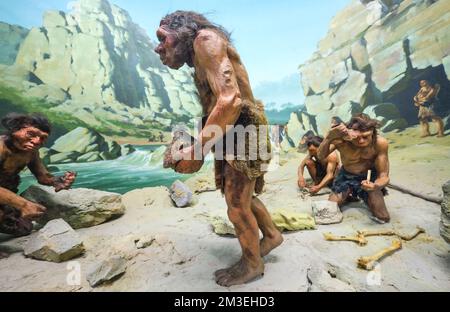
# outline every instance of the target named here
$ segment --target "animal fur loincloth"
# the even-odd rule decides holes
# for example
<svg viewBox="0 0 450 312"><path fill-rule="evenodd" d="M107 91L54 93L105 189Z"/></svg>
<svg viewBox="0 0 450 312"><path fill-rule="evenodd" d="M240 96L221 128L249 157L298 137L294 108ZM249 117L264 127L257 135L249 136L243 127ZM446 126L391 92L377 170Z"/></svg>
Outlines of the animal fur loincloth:
<svg viewBox="0 0 450 312"><path fill-rule="evenodd" d="M0 205L0 233L8 234L17 237L25 236L31 233L33 226L32 222L26 219L22 218L21 213L18 209L7 205ZM18 187L20 183L20 175L5 175L0 170L0 186L9 190L15 193L19 192L18 191Z"/></svg>
<svg viewBox="0 0 450 312"><path fill-rule="evenodd" d="M421 105L420 104L419 110L418 117L420 120L424 120L435 117L437 116L434 110L434 102L427 102Z"/></svg>
<svg viewBox="0 0 450 312"><path fill-rule="evenodd" d="M347 171L342 167L339 172L335 178L331 190L336 194L346 193L346 192L350 191L351 196L355 199L360 197L367 205L368 201L368 192L362 189L361 182L367 179L367 174L356 175L358 174L353 174ZM372 170L371 182L374 182L377 178L377 172L374 167ZM386 196L388 191L384 187L382 190L383 195Z"/></svg>
<svg viewBox="0 0 450 312"><path fill-rule="evenodd" d="M245 128L250 125L254 125L256 130L253 134L256 138L257 145L252 147L249 143L251 142L250 135L245 135L245 149L243 154L238 149L238 137L235 133L233 140L234 148L233 155L227 152L225 136L221 142L217 144L213 150L215 154L215 178L216 188L221 190L224 194L225 178L224 173L225 161L233 168L243 173L251 180L256 180L255 189L256 194L262 193L264 185L264 176L271 159L271 146L268 128L266 130L264 137L261 137L259 132L260 126L267 126L268 122L264 112L264 108L262 102L258 101L254 103L245 99L242 104L241 114L234 126L240 125ZM260 151L266 151L268 157L263 157L269 159L263 159L260 154ZM216 151L216 147L221 145L223 146L222 153ZM204 117L203 124L204 125L208 117ZM256 156L256 159L251 159L251 156Z"/></svg>

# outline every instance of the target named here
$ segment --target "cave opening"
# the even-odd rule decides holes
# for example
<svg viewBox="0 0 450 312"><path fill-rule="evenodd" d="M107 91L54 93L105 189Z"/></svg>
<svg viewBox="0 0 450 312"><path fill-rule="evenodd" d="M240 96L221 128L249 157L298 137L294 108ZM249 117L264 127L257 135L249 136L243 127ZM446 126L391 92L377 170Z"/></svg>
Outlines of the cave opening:
<svg viewBox="0 0 450 312"><path fill-rule="evenodd" d="M383 96L385 102L389 102L395 104L399 109L401 114L407 121L409 125L415 125L419 123L417 115L418 115L418 109L414 104L414 97L420 89L419 84L420 80L428 80L431 85L440 84L440 91L438 95L439 103L435 105L434 110L442 118L446 117L450 112L450 82L446 75L443 65L435 67L430 67L420 70L411 70L408 74L407 82L402 82L402 88L396 88L400 86L391 88L392 91Z"/></svg>

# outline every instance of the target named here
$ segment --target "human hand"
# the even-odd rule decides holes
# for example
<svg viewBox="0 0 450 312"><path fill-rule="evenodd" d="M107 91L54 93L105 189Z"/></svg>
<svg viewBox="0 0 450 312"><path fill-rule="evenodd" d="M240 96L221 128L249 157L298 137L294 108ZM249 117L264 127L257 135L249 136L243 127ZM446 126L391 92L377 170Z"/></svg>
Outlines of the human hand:
<svg viewBox="0 0 450 312"><path fill-rule="evenodd" d="M347 135L349 130L346 126L345 124L341 124L332 128L329 132L327 136L327 138L331 140L340 139Z"/></svg>
<svg viewBox="0 0 450 312"><path fill-rule="evenodd" d="M306 182L304 178L302 177L301 176L298 180L298 186L301 188L305 188L306 186Z"/></svg>
<svg viewBox="0 0 450 312"><path fill-rule="evenodd" d="M309 192L312 194L316 194L322 189L317 185L313 185L315 186L311 186L309 189Z"/></svg>
<svg viewBox="0 0 450 312"><path fill-rule="evenodd" d="M361 186L364 191L370 192L378 190L378 186L375 183L365 180L361 182Z"/></svg>
<svg viewBox="0 0 450 312"><path fill-rule="evenodd" d="M40 217L45 213L47 209L43 206L39 204L29 201L27 201L24 206L20 209L22 217L26 219L31 220L36 219Z"/></svg>
<svg viewBox="0 0 450 312"><path fill-rule="evenodd" d="M55 192L58 192L62 190L66 190L70 189L76 178L77 173L69 171L64 174L64 176L56 178L54 183L53 185L55 189Z"/></svg>

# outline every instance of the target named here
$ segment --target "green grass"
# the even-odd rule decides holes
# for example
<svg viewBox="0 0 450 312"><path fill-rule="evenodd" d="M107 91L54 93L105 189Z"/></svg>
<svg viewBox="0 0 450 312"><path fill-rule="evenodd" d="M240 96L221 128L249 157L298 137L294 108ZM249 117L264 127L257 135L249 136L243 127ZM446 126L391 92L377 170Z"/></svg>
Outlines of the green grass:
<svg viewBox="0 0 450 312"><path fill-rule="evenodd" d="M53 131L48 143L54 142L54 140L68 132L78 127L83 127L93 129L104 135L113 136L132 136L140 138L155 138L159 133L159 131L169 131L170 127L164 126L156 122L146 122L142 125L138 126L111 120L108 121L100 120L101 126L91 126L72 115L67 113L57 112L49 110L55 105L44 100L40 99L23 96L19 90L9 87L0 84L0 119L10 112L25 113L40 113L46 116L52 124ZM181 117L173 114L167 114L167 118L185 121L187 121L185 116Z"/></svg>

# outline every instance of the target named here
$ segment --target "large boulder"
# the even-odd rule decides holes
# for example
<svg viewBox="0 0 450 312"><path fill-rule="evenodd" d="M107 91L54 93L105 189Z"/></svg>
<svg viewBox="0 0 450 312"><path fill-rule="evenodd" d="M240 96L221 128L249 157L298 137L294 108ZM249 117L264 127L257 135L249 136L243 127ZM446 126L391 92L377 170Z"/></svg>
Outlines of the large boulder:
<svg viewBox="0 0 450 312"><path fill-rule="evenodd" d="M57 139L51 148L51 149L61 153L76 152L80 154L84 154L88 152L100 152L109 151L108 146L105 140L100 134L95 131L83 127L79 127Z"/></svg>
<svg viewBox="0 0 450 312"><path fill-rule="evenodd" d="M73 189L56 193L53 188L39 185L35 185L28 188L25 192L21 194L25 199L41 204L47 208L47 212L39 221L41 224L53 219L62 218L67 222L75 229L84 228L98 225L115 218L119 217L124 214L125 210L120 194L106 192L88 189Z"/></svg>
<svg viewBox="0 0 450 312"><path fill-rule="evenodd" d="M24 252L27 257L31 257L35 259L53 262L58 262L56 263L67 261L80 255L85 251L82 240L76 232L62 219L57 219L49 222L34 236L27 243L24 248Z"/></svg>

